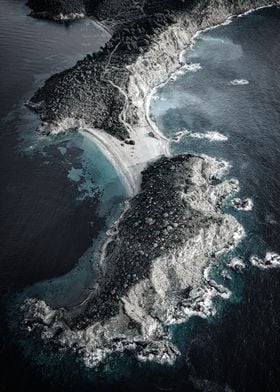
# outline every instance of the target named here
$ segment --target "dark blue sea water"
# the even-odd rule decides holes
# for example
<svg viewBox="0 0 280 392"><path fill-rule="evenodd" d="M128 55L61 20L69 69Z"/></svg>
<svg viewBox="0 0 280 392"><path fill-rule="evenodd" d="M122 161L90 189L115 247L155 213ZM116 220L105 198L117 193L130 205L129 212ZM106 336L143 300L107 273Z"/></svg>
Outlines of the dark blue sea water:
<svg viewBox="0 0 280 392"><path fill-rule="evenodd" d="M156 92L159 98L152 103L152 114L162 132L172 137L179 132L187 129L190 133L172 146L173 154L188 152L210 155L230 162L231 168L228 176L237 178L240 183L240 196L253 198L254 210L247 212L236 212L228 202L225 211L235 215L245 228L246 236L234 254L245 260L246 268L241 274L228 271L232 279L226 282L219 276L220 266L213 270L213 275L231 289L233 294L230 302L217 302L219 313L211 321L194 318L185 325L174 327L174 337L184 356L173 368L136 364L133 358L127 356L114 358L102 375L97 376L92 369L84 369L76 357L64 352L53 352L51 347L43 347L39 340L21 340L5 331L5 336L11 340L2 345L2 361L5 365L0 384L7 386L6 390L33 390L60 391L95 390L148 391L166 390L171 391L280 391L280 296L280 269L261 270L251 266L249 259L252 254L264 256L268 250L280 253L279 233L280 213L280 186L278 163L280 156L279 108L280 96L279 60L280 10L274 7L258 11L251 15L233 19L231 24L201 34L192 49L185 54L186 62L199 63L202 67L195 72L183 72ZM1 123L1 181L5 185L1 191L3 259L1 263L1 277L2 287L12 291L72 270L62 277L34 285L26 292L41 295L51 303L64 299L66 305L76 300L69 294L80 292L91 285L92 238L104 229L105 219L109 213L125 196L124 190L112 167L90 141L81 136L68 135L54 140L42 138L33 133L34 117L16 107L16 111ZM70 53L85 53L81 42L84 27L83 23L67 26L25 19L26 9L16 2L1 1L8 7L15 6L10 15L12 19L16 15L29 23L22 29L28 31L39 23L48 41L47 47L54 56L61 50L54 39L60 34L71 34L71 28L77 29L70 36L77 45ZM20 71L14 91L7 87L9 104L4 114L8 113L13 104L19 104L23 95L34 89L44 76L32 79L37 70L27 67ZM43 74L54 72L52 66L65 65L57 58L50 62L43 56L39 62ZM30 43L31 52L26 57L37 58L42 51L40 38L36 45ZM216 131L228 140L212 141L200 137ZM235 84L233 80L247 80L246 84ZM72 268L82 254L79 264ZM27 83L19 90L25 79ZM35 39L33 30L30 39Z"/></svg>

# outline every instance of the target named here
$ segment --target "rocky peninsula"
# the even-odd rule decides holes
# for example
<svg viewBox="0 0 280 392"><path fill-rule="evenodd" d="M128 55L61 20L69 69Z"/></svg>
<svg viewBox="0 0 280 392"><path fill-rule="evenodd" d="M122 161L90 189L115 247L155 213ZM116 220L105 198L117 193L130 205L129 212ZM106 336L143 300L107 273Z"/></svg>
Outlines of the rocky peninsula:
<svg viewBox="0 0 280 392"><path fill-rule="evenodd" d="M244 235L242 227L232 216L222 213L220 209L225 198L238 190L238 183L233 180L222 180L227 168L225 164L211 158L186 155L170 157L169 142L158 130L149 118L149 101L154 88L163 83L181 66L180 52L193 42L195 34L199 31L225 22L230 15L236 15L257 7L268 5L274 1L257 0L223 1L219 0L199 1L89 1L74 1L75 8L68 8L70 2L56 1L57 8L51 11L50 2L28 1L35 11L50 17L81 12L96 18L112 30L112 37L100 52L89 55L70 69L51 77L35 94L28 103L29 107L40 115L43 123L40 132L57 133L73 129L89 133L110 157L126 178L131 194L129 205L112 229L101 250L97 261L98 283L82 304L68 309L62 308L53 309L42 300L28 299L23 306L26 328L39 330L42 338L64 348L72 348L82 355L86 366L95 367L105 360L112 352L132 350L140 361L148 360L172 364L180 353L172 342L168 326L182 322L195 314L205 317L215 313L211 299L216 295L229 296L228 290L211 280L208 273L213 260L236 245Z"/></svg>
<svg viewBox="0 0 280 392"><path fill-rule="evenodd" d="M98 283L83 303L69 309L52 309L43 301L29 298L22 307L25 313L25 326L30 330L39 330L44 341L51 341L61 348L71 348L82 354L86 366L93 367L100 365L112 352L133 351L139 360L143 361L147 360L172 364L180 353L172 343L168 328L170 324L186 321L189 317L196 314L205 317L215 313L211 299L217 295L228 297L229 292L208 277L207 268L212 260L236 245L243 236L242 226L231 216L219 212L219 207L225 197L238 190L238 184L234 180L220 181L226 169L224 164L211 158L185 155L171 158L162 158L144 170L141 192L130 200L129 206L112 229L108 239L101 250L97 263Z"/></svg>

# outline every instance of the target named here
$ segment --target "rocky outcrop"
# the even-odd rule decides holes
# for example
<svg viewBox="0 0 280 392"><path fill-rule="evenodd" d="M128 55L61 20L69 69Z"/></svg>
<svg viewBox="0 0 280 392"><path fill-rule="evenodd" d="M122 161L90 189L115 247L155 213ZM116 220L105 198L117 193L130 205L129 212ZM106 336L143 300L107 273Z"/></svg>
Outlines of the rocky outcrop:
<svg viewBox="0 0 280 392"><path fill-rule="evenodd" d="M33 11L29 14L34 17L58 20L69 19L73 19L85 16L86 11L85 2L84 0L70 0L72 1L64 0L28 0L27 4Z"/></svg>
<svg viewBox="0 0 280 392"><path fill-rule="evenodd" d="M195 313L205 317L215 312L210 299L215 295L229 296L227 290L211 280L207 274L207 268L215 258L237 244L244 232L234 217L220 213L219 208L224 198L238 189L236 181L221 181L220 177L224 172L225 166L211 158L186 155L172 158L162 158L144 170L141 192L131 199L129 207L111 231L110 236L103 247L98 267L99 272L98 285L83 303L78 306L67 309L52 309L42 301L28 299L24 306L26 326L30 329L39 329L44 340L49 340L63 347L70 347L82 353L86 365L92 367L97 365L113 352L128 350L133 351L138 359L172 363L180 353L170 341L168 325L186 320Z"/></svg>

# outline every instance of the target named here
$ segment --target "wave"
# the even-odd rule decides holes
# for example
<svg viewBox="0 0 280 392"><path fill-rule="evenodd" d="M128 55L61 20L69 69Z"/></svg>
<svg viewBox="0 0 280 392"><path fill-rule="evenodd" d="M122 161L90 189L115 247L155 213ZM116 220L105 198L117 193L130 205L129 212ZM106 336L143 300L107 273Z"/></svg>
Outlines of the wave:
<svg viewBox="0 0 280 392"><path fill-rule="evenodd" d="M184 74L186 72L196 72L202 69L202 67L200 63L188 63L184 65L178 72L180 75L180 73Z"/></svg>
<svg viewBox="0 0 280 392"><path fill-rule="evenodd" d="M215 142L219 141L220 142L224 142L228 140L228 137L216 131L209 131L204 133L196 132L192 132L188 130L184 130L186 131L181 131L177 133L173 139L173 142L178 143L182 140L183 137L188 137L198 139L206 139L210 141L211 142Z"/></svg>
<svg viewBox="0 0 280 392"><path fill-rule="evenodd" d="M184 75L188 72L196 72L202 69L202 67L200 63L187 63L185 64L171 75L168 80L171 81L176 81L180 75Z"/></svg>
<svg viewBox="0 0 280 392"><path fill-rule="evenodd" d="M245 268L245 264L244 263L240 258L236 257L234 257L234 258L230 260L228 264L227 263L228 267L229 267L237 271L240 271L244 269Z"/></svg>
<svg viewBox="0 0 280 392"><path fill-rule="evenodd" d="M229 82L229 84L233 86L235 86L248 85L249 83L249 81L245 79L235 79Z"/></svg>

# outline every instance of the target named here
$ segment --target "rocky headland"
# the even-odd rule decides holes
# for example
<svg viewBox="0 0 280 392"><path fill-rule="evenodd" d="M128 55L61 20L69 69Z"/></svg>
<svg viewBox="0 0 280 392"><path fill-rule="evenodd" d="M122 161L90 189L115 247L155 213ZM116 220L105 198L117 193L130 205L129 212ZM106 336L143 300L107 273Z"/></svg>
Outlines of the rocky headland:
<svg viewBox="0 0 280 392"><path fill-rule="evenodd" d="M211 158L184 155L176 157L160 159L144 171L141 192L131 199L128 207L119 220L112 228L108 238L100 252L96 268L98 272L98 283L88 297L80 305L70 308L53 309L43 301L29 298L22 307L25 313L25 326L30 330L39 330L42 338L46 341L51 341L61 348L72 348L82 354L86 366L95 367L105 360L110 353L129 350L134 352L138 359L144 361L149 360L161 363L173 363L179 354L178 349L172 344L168 329L169 325L185 321L194 314L206 317L216 312L211 303L213 296L219 295L229 297L229 291L210 279L208 275L208 268L213 260L236 245L243 236L243 228L232 216L220 213L219 208L225 198L238 190L238 184L233 180L221 181L226 168L224 164Z"/></svg>
<svg viewBox="0 0 280 392"><path fill-rule="evenodd" d="M72 2L84 8L75 8L75 12L83 12L96 18L112 28L112 37L100 52L87 55L72 68L51 77L35 94L28 103L29 107L40 115L43 122L40 131L47 133L57 133L73 129L86 131L98 142L126 177L131 190L129 205L113 228L109 237L105 241L96 263L99 275L98 284L82 304L68 309L62 308L53 309L42 300L28 299L23 306L26 328L39 330L43 339L64 348L69 347L81 353L87 367L97 366L113 352L132 350L140 361L151 360L163 363L173 363L179 354L178 350L171 342L168 325L183 322L196 313L205 318L215 312L211 300L215 295L228 296L230 292L209 278L209 269L213 260L236 245L244 234L241 226L233 217L219 211L224 199L239 189L235 180L222 180L227 166L211 158L186 155L170 157L168 140L161 134L149 117L149 101L154 88L163 83L181 66L180 52L193 42L195 34L199 31L225 22L230 15L236 15L274 2L265 0L239 1L149 1L119 2L118 13L112 12L118 1L88 1ZM41 11L50 15L49 2L42 1ZM56 8L53 15L66 14L74 10ZM57 1L58 7L66 5L67 1Z"/></svg>

